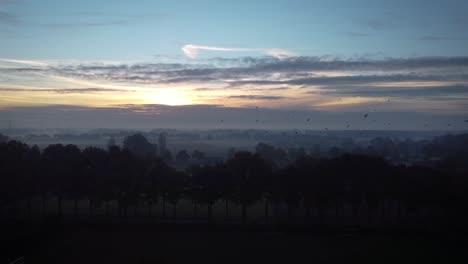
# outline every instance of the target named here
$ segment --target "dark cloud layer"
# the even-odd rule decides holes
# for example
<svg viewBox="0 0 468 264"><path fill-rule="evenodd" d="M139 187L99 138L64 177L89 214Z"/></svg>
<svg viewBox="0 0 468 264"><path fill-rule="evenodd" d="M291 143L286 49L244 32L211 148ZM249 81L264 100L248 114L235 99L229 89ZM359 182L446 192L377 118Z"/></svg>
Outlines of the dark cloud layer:
<svg viewBox="0 0 468 264"><path fill-rule="evenodd" d="M466 81L468 77L468 57L431 57L409 58L392 58L380 60L358 59L345 59L322 57L298 57L281 60L270 58L247 58L242 61L237 60L229 62L230 66L218 67L213 64L164 64L102 65L61 65L48 68L47 70L54 74L93 80L99 79L120 82L130 82L150 84L161 84L191 82L205 83L210 82L230 83L235 85L246 84L260 85L265 84L278 84L287 83L301 85L340 82L398 81ZM350 75L342 77L324 77L325 72L341 72ZM27 71L27 69L18 69L18 71Z"/></svg>
<svg viewBox="0 0 468 264"><path fill-rule="evenodd" d="M445 76L437 75L404 74L396 74L394 75L363 75L347 76L325 77L320 77L301 78L283 81L259 80L254 80L230 82L230 86L245 85L277 85L281 84L285 85L288 84L293 85L312 86L316 85L323 86L327 86L334 85L332 86L345 85L366 85L370 83L404 82L418 82L423 81L427 82L431 81L448 82L464 82L468 81L468 75L449 75Z"/></svg>
<svg viewBox="0 0 468 264"><path fill-rule="evenodd" d="M464 96L468 101L468 86L459 85L457 86L451 86L407 87L341 87L337 89L322 90L321 93L331 94L335 95L344 96L355 96L378 97L423 97L446 96L457 96L457 100L464 99L459 96ZM308 93L317 93L312 91Z"/></svg>
<svg viewBox="0 0 468 264"><path fill-rule="evenodd" d="M1 91L8 92L51 92L63 94L86 94L100 92L121 92L125 90L123 90L119 89L103 88L54 88L56 89L43 88L0 88L0 93ZM125 91L129 91L130 90L126 90Z"/></svg>

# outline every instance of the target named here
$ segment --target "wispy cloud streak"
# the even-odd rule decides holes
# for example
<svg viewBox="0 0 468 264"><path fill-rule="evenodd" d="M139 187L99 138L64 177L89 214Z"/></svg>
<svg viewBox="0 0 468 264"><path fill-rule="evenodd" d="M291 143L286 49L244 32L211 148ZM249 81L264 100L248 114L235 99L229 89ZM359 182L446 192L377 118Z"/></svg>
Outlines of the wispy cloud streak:
<svg viewBox="0 0 468 264"><path fill-rule="evenodd" d="M280 59L288 58L297 56L296 54L290 51L282 49L265 49L243 48L221 47L215 46L211 46L197 45L189 44L182 47L182 50L186 56L192 59L197 58L201 50L212 51L216 51L239 52L258 52L263 53L269 56Z"/></svg>
<svg viewBox="0 0 468 264"><path fill-rule="evenodd" d="M22 60L12 59L0 58L0 62L4 62L11 63L21 64L33 66L49 66L49 64L45 63L45 62L29 60Z"/></svg>

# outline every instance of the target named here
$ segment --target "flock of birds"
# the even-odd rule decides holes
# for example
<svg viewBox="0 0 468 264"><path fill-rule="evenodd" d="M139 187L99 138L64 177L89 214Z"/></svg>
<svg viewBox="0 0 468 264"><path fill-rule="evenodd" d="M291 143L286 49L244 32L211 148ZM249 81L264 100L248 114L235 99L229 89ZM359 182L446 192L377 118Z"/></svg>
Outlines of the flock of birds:
<svg viewBox="0 0 468 264"><path fill-rule="evenodd" d="M363 116L364 119L366 119L369 117L369 113L365 113ZM350 128L351 125L349 121L347 121L346 124L346 128ZM423 124L425 128L429 127L429 125L427 122ZM306 122L310 122L311 120L310 116L309 118L306 119ZM391 127L391 122L389 122L385 124ZM261 122L258 118L255 121L256 123ZM373 118L371 122L377 122L377 120ZM453 125L450 123L448 123L447 126L450 127ZM222 119L218 122L223 123L224 123L224 120ZM468 119L463 121L466 123L468 123ZM255 109L259 109L259 107L257 106L255 106ZM324 130L328 131L328 128L324 128ZM389 99L386 101L388 102L391 100ZM297 130L296 133L297 134L298 134ZM264 120L263 122L265 122Z"/></svg>

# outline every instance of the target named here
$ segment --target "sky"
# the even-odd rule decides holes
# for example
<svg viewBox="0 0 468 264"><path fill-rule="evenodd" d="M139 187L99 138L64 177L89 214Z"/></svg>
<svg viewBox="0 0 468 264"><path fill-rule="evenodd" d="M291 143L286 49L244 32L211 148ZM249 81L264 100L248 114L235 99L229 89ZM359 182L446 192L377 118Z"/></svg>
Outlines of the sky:
<svg viewBox="0 0 468 264"><path fill-rule="evenodd" d="M381 1L371 0L349 1L275 0L237 1L138 1L0 0L0 128L8 126L11 119L17 127L45 126L50 127L72 126L93 127L153 127L251 128L372 129L422 130L466 130L468 125L468 70L468 1L446 0Z"/></svg>

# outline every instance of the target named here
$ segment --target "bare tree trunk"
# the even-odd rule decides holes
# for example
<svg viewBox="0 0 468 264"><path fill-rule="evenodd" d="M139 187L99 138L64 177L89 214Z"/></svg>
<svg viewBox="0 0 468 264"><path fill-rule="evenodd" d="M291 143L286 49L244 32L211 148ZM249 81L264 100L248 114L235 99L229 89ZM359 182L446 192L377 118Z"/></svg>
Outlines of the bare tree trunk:
<svg viewBox="0 0 468 264"><path fill-rule="evenodd" d="M197 204L194 200L193 202L193 217L196 218L197 216Z"/></svg>
<svg viewBox="0 0 468 264"><path fill-rule="evenodd" d="M162 203L163 215L162 215L164 219L166 216L166 199L165 194L163 194L162 199Z"/></svg>
<svg viewBox="0 0 468 264"><path fill-rule="evenodd" d="M127 202L123 202L122 200L119 200L119 207L120 207L119 211L121 215L122 216L126 218L127 216L127 209L128 207Z"/></svg>
<svg viewBox="0 0 468 264"><path fill-rule="evenodd" d="M386 200L383 200L382 202L382 206L381 215L382 219L385 219L386 217Z"/></svg>
<svg viewBox="0 0 468 264"><path fill-rule="evenodd" d="M317 209L318 213L317 211L319 218L318 216L320 224L323 224L324 222L324 209L322 207L318 207Z"/></svg>
<svg viewBox="0 0 468 264"><path fill-rule="evenodd" d="M42 206L41 211L42 209L42 214L45 215L46 213L46 198L44 194L42 197Z"/></svg>
<svg viewBox="0 0 468 264"><path fill-rule="evenodd" d="M269 222L269 203L267 199L265 202L264 215L265 213L265 224L268 224Z"/></svg>
<svg viewBox="0 0 468 264"><path fill-rule="evenodd" d="M393 221L393 212L392 214L393 204L394 204L392 200L389 200L387 203L387 217L391 218L389 219Z"/></svg>
<svg viewBox="0 0 468 264"><path fill-rule="evenodd" d="M339 206L340 208L339 202L337 199L335 202L335 215L337 222L339 218Z"/></svg>
<svg viewBox="0 0 468 264"><path fill-rule="evenodd" d="M63 198L60 196L59 195L57 199L58 205L57 209L58 211L58 215L61 216L62 216L63 212L62 207L62 202Z"/></svg>
<svg viewBox="0 0 468 264"><path fill-rule="evenodd" d="M401 217L401 203L399 200L397 203L397 221L400 221Z"/></svg>
<svg viewBox="0 0 468 264"><path fill-rule="evenodd" d="M106 199L105 202L105 215L106 217L109 216L109 200Z"/></svg>
<svg viewBox="0 0 468 264"><path fill-rule="evenodd" d="M78 214L78 199L75 198L74 201L74 215L77 216Z"/></svg>
<svg viewBox="0 0 468 264"><path fill-rule="evenodd" d="M173 220L176 221L177 217L177 202L174 202L173 205Z"/></svg>
<svg viewBox="0 0 468 264"><path fill-rule="evenodd" d="M32 202L32 198L33 197L29 196L27 202L27 216L30 217L31 217L31 212Z"/></svg>
<svg viewBox="0 0 468 264"><path fill-rule="evenodd" d="M228 218L229 216L229 210L228 199L225 199L225 217Z"/></svg>
<svg viewBox="0 0 468 264"><path fill-rule="evenodd" d="M244 204L242 204L242 224L245 224L247 219L247 206Z"/></svg>
<svg viewBox="0 0 468 264"><path fill-rule="evenodd" d="M152 201L148 201L147 204L148 208L147 206L148 217L151 217L152 215Z"/></svg>
<svg viewBox="0 0 468 264"><path fill-rule="evenodd" d="M89 208L88 206L89 212L89 213L90 218L93 214L93 203L92 199L89 199Z"/></svg>
<svg viewBox="0 0 468 264"><path fill-rule="evenodd" d="M289 203L288 202L287 209L288 219L288 223L291 224L292 220L293 210L292 205Z"/></svg>
<svg viewBox="0 0 468 264"><path fill-rule="evenodd" d="M212 203L208 203L208 220L211 222L213 220L212 209Z"/></svg>
<svg viewBox="0 0 468 264"><path fill-rule="evenodd" d="M309 223L310 217L310 210L311 212L310 206L308 206L304 209L306 209L304 220L305 223Z"/></svg>
<svg viewBox="0 0 468 264"><path fill-rule="evenodd" d="M391 200L387 200L386 203L386 207L385 205L386 211L386 217L391 218L392 216L392 211L391 213L392 209L391 211L392 207L392 202Z"/></svg>

